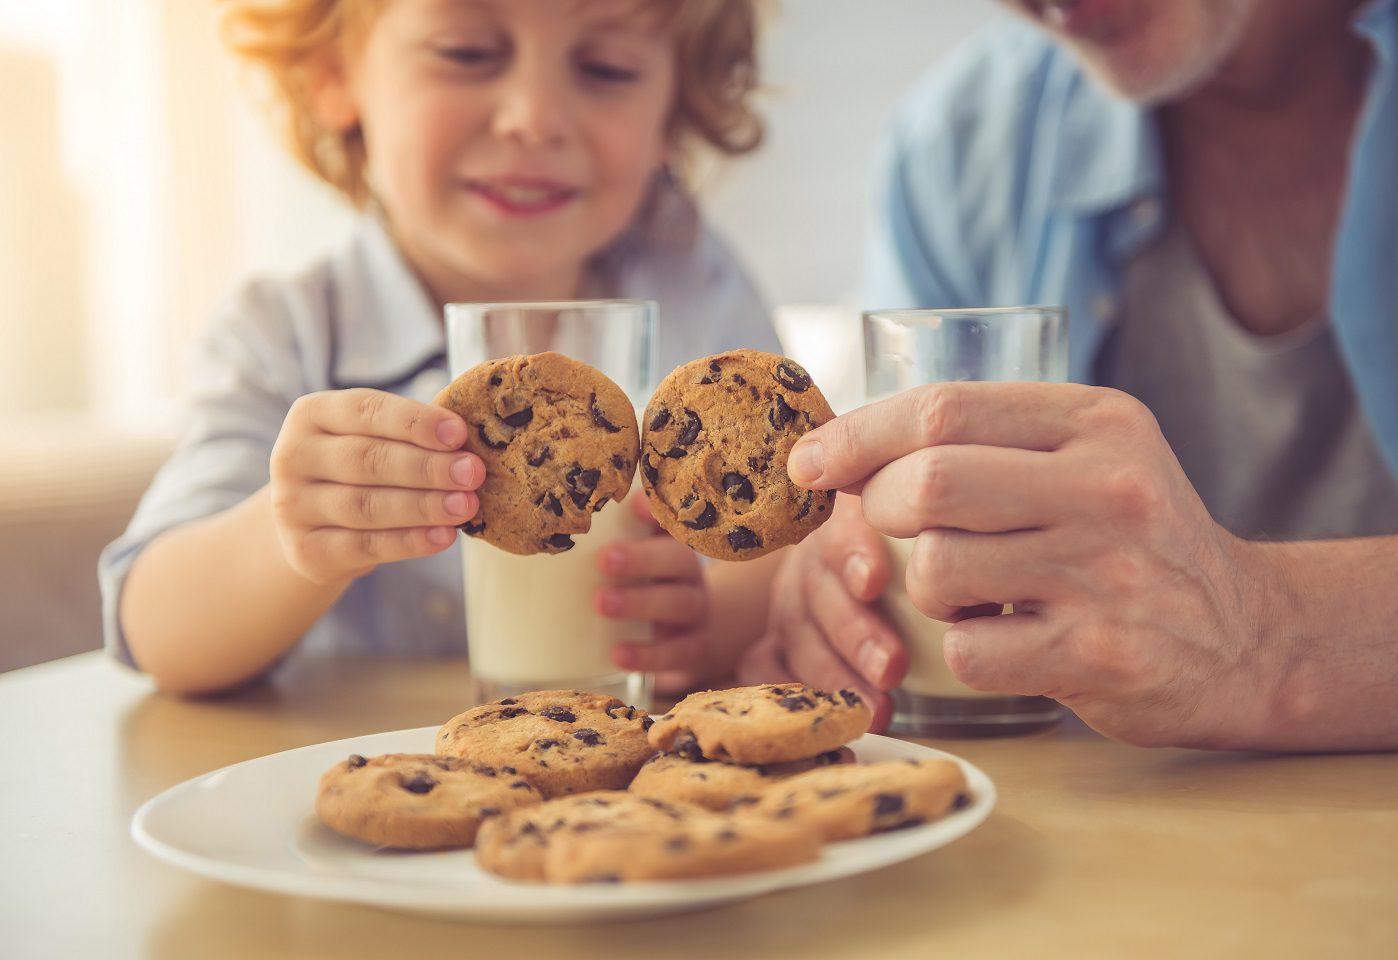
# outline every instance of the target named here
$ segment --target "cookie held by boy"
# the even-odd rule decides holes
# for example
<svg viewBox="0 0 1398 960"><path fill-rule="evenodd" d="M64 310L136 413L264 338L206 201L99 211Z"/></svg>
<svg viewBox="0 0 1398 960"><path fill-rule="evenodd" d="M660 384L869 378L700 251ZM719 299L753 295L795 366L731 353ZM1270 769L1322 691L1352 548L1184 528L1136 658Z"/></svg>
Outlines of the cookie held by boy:
<svg viewBox="0 0 1398 960"><path fill-rule="evenodd" d="M514 554L560 553L573 547L572 535L589 531L592 514L612 500L620 499L630 489L638 454L638 428L632 404L620 387L593 367L555 352L491 360L466 371L433 400L463 417L469 426L464 448L483 459L487 477L478 491L480 511L458 529Z"/></svg>

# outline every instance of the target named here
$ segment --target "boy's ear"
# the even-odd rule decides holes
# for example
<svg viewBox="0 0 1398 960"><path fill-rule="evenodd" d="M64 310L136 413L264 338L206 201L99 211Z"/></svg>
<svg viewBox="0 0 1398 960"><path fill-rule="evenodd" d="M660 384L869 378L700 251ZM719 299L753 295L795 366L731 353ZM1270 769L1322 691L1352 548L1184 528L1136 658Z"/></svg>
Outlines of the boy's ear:
<svg viewBox="0 0 1398 960"><path fill-rule="evenodd" d="M337 131L349 130L359 123L359 115L351 84L342 56L337 53L327 55L306 67L306 81L310 99L310 108L317 123L323 127Z"/></svg>

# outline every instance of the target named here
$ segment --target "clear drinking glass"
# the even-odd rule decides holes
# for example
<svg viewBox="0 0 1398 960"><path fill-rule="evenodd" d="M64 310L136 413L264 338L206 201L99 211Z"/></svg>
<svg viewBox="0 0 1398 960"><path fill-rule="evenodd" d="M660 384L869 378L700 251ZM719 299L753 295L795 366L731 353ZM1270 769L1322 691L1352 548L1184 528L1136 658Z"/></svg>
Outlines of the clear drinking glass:
<svg viewBox="0 0 1398 960"><path fill-rule="evenodd" d="M652 675L621 671L612 665L609 652L618 640L651 640L650 623L609 620L595 611L594 595L605 579L597 568L597 553L608 542L647 535L649 529L634 516L628 503L610 503L593 515L589 533L574 536L575 547L562 554L517 556L470 537L462 540L468 651L476 698L479 703L538 689L573 689L610 694L648 710L652 696ZM639 412L657 385L657 306L650 300L597 300L524 303L456 303L445 306L448 360L453 377L489 359L548 351L559 352L591 365L619 385Z"/></svg>
<svg viewBox="0 0 1398 960"><path fill-rule="evenodd" d="M1057 306L1023 306L1002 308L887 310L866 312L863 316L867 400L873 401L928 383L955 381L1065 381L1067 373L1067 310ZM894 693L894 714L890 727L891 732L928 736L994 736L1026 733L1050 727L1062 718L1063 707L1049 698L982 693L962 685L945 666L941 640L949 625L926 617L912 604L905 587L906 568L915 541L886 538L894 565L889 588L879 603L904 640L911 660L907 677Z"/></svg>

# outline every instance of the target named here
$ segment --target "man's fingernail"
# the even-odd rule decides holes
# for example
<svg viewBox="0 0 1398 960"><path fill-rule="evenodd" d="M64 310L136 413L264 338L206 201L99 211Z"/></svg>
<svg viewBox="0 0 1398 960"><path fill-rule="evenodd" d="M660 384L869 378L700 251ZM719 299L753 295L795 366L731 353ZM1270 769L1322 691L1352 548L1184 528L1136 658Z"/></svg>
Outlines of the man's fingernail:
<svg viewBox="0 0 1398 960"><path fill-rule="evenodd" d="M861 645L857 654L857 658L861 671L865 678L876 685L881 685L889 664L890 656L875 639L868 639Z"/></svg>
<svg viewBox="0 0 1398 960"><path fill-rule="evenodd" d="M844 578L849 591L862 599L870 581L871 569L868 560L862 554L854 554L849 557L844 568Z"/></svg>
<svg viewBox="0 0 1398 960"><path fill-rule="evenodd" d="M823 450L819 441L807 441L796 445L788 459L788 474L793 481L799 484L807 484L818 480L824 472L824 463Z"/></svg>
<svg viewBox="0 0 1398 960"><path fill-rule="evenodd" d="M436 428L436 434L440 442L452 448L458 447L465 441L465 425L463 421L454 418L441 421Z"/></svg>

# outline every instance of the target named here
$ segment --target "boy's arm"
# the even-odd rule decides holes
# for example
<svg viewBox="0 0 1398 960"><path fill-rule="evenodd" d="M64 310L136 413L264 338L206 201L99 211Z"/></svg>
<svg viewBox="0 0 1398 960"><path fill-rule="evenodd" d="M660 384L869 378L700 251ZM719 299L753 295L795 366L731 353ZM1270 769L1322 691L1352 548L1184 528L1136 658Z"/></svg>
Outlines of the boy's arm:
<svg viewBox="0 0 1398 960"><path fill-rule="evenodd" d="M338 598L351 580L324 585L311 582L291 569L277 538L268 486L225 511L172 529L157 537L138 555L126 579L120 599L119 616L133 658L162 690L185 694L207 693L235 686L262 673L285 653Z"/></svg>

